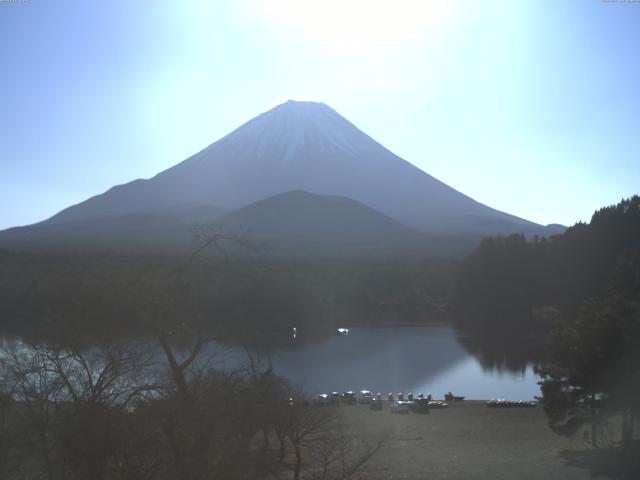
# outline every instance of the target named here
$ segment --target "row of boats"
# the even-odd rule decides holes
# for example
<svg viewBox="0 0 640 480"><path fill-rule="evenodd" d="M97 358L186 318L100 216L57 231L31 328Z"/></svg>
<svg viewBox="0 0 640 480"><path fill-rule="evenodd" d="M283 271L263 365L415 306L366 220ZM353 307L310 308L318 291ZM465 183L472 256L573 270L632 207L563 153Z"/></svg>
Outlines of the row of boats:
<svg viewBox="0 0 640 480"><path fill-rule="evenodd" d="M337 392L333 392L329 394L325 393L320 394L316 399L315 403L322 406L326 404L345 404L349 405L362 404L369 404L375 401L382 400L382 394L379 392L375 394L368 390L363 390L357 393L353 391ZM416 396L411 393L405 394L401 392L396 396L392 393L387 393L387 400L391 402L396 401L405 401L424 400L433 401L432 395L420 393ZM464 400L464 397L455 397L456 401ZM449 399L446 397L450 394L445 394L445 399ZM452 396L450 400L454 399Z"/></svg>
<svg viewBox="0 0 640 480"><path fill-rule="evenodd" d="M334 406L345 405L368 404L371 410L383 410L383 397L381 393L375 394L368 390L363 390L357 393L353 391L325 393L318 395L314 402L315 406ZM439 409L448 407L447 403L433 399L431 394L426 394L421 393L415 396L411 393L405 394L400 392L396 395L388 392L387 399L390 405L390 412L395 413L428 413L429 409L434 408ZM462 400L465 397L457 397Z"/></svg>
<svg viewBox="0 0 640 480"><path fill-rule="evenodd" d="M439 409L447 408L449 404L442 401L434 400L431 394L426 394L421 393L416 396L411 393L405 394L401 392L397 394L388 393L386 398L390 405L390 412L395 413L427 413L430 408ZM331 406L365 404L369 405L372 410L383 410L383 395L379 392L375 394L368 390L362 390L358 392L351 391L326 393L320 394L314 401L315 406ZM538 404L533 401L497 399L493 399L487 402L487 406L493 408L529 408L534 407ZM465 397L461 396L456 396L449 392L443 396L447 402L456 402L463 401Z"/></svg>
<svg viewBox="0 0 640 480"><path fill-rule="evenodd" d="M536 407L537 403L533 401L517 400L493 399L487 402L487 406L493 408L529 408Z"/></svg>

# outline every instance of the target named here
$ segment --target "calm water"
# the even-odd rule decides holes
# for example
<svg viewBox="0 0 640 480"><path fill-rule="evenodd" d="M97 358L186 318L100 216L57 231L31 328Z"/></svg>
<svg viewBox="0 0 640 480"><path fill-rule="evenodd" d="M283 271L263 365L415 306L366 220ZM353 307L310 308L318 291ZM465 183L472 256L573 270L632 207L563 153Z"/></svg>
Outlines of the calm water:
<svg viewBox="0 0 640 480"><path fill-rule="evenodd" d="M506 398L513 399L531 399L540 394L537 377L529 365L517 371L487 368L486 356L500 357L499 349L494 346L485 349L485 353L475 347L471 347L472 354L464 347L451 326L414 327L353 327L348 335L330 334L310 345L291 339L290 348L274 353L271 358L275 372L288 378L294 383L303 386L308 393L315 395L324 392L367 389L376 392L430 393L436 398L442 398L444 393L449 391L470 399ZM246 353L240 349L211 345L204 354L216 352L216 367L233 368L248 363ZM0 347L6 347L18 339L0 336ZM164 356L158 350L158 360L164 362ZM485 358L484 367L479 358ZM468 338L465 344L473 344Z"/></svg>
<svg viewBox="0 0 640 480"><path fill-rule="evenodd" d="M382 393L393 392L431 393L437 398L441 398L445 392L451 391L456 395L462 395L469 399L509 398L514 399L531 399L540 393L537 383L538 379L530 366L517 373L506 370L484 369L478 359L463 348L453 329L448 326L429 326L425 327L351 328L349 335L332 335L319 343L297 347L274 354L271 359L276 372L303 386L309 393L316 394L323 392L366 389Z"/></svg>

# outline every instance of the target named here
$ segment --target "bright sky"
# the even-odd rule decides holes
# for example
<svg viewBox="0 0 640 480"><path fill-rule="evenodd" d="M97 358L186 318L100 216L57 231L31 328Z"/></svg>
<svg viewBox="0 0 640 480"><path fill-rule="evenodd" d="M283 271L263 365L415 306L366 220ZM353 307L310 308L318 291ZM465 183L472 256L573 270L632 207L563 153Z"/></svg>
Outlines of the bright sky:
<svg viewBox="0 0 640 480"><path fill-rule="evenodd" d="M29 0L0 3L0 228L35 222L116 184L150 176L188 157L254 116L289 98L322 100L395 153L484 204L545 224L588 220L594 210L640 191L640 3L606 2L599 0L470 0L466 1L392 0L139 0L133 1Z"/></svg>

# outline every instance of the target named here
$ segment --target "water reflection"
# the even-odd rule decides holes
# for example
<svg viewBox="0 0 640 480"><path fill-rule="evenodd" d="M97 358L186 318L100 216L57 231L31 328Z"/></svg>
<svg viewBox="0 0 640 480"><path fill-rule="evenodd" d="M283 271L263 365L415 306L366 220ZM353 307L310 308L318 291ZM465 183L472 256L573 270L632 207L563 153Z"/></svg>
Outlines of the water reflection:
<svg viewBox="0 0 640 480"><path fill-rule="evenodd" d="M265 363L270 360L275 372L302 386L312 395L323 392L367 389L376 392L395 392L431 393L440 399L446 391L472 399L507 398L516 399L531 399L539 394L538 379L532 370L533 361L540 358L542 342L537 339L522 339L461 335L448 325L417 327L350 327L349 335L338 335L335 329L328 330L322 335L317 331L310 335L301 328L295 329L295 336L289 331L281 335L279 344L264 349L260 359ZM228 344L210 344L203 353L204 359L216 353L215 365L221 368L235 368L247 362L247 352L242 348ZM166 361L162 353L158 348L157 357L159 363ZM16 340L0 336L0 342L7 344ZM154 346L154 338L137 339Z"/></svg>
<svg viewBox="0 0 640 480"><path fill-rule="evenodd" d="M332 334L321 338L316 337L314 342L292 343L290 348L272 353L269 358L276 372L303 386L313 395L323 392L366 389L378 392L428 392L439 398L448 391L474 399L503 398L531 399L540 393L537 383L538 379L532 371L531 362L522 357L514 361L505 361L503 353L493 356L480 350L484 343L476 343L469 337L460 338L449 325L421 327L390 327L380 328L358 327L351 328L349 335ZM226 356L227 366L231 366L242 360L242 351ZM304 332L298 331L298 338Z"/></svg>
<svg viewBox="0 0 640 480"><path fill-rule="evenodd" d="M468 334L462 331L458 331L457 336L461 345L478 360L483 369L488 370L507 373L518 373L523 374L535 364L542 362L544 355L544 337L522 336L509 332L501 332L489 334Z"/></svg>

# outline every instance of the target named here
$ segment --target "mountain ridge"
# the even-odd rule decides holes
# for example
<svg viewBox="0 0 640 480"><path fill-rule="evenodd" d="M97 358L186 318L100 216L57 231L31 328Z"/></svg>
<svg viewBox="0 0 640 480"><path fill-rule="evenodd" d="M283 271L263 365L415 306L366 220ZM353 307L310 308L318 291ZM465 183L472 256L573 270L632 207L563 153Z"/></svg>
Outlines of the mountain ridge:
<svg viewBox="0 0 640 480"><path fill-rule="evenodd" d="M186 249L193 248L193 228L199 225L221 232L239 235L260 246L253 254L305 256L309 254L333 255L346 254L361 256L394 253L409 249L414 253L422 249L426 236L409 228L357 201L344 197L320 195L302 191L291 191L261 200L227 214L211 206L190 207L183 211L126 214L59 223L42 223L27 227L17 227L0 232L0 245L12 248L67 250L100 251L107 249L146 251Z"/></svg>
<svg viewBox="0 0 640 480"><path fill-rule="evenodd" d="M260 209L269 213L271 226L254 214L248 222L281 245L292 244L293 237L305 238L306 244L316 244L321 236L333 250L343 248L335 240L346 241L346 230L358 241L371 244L371 239L350 230L355 224L367 225L369 236L381 236L374 243L387 246L405 241L413 250L416 238L479 238L486 235L517 233L545 236L561 232L565 228L555 225L543 226L488 207L457 191L395 154L366 134L325 103L289 101L251 119L194 155L148 179L139 179L120 185L65 209L37 224L0 231L0 245L45 244L48 237L58 245L78 245L78 239L108 248L109 239L120 248L129 248L136 244L183 244L190 221L209 221L226 216L227 226L242 227L237 221L245 208ZM342 212L335 204L337 197L352 216L338 228ZM304 218L291 209L298 201L306 202L308 218ZM282 200L293 225L287 225L286 216L270 206ZM315 238L305 237L302 228L314 232ZM326 218L330 211L335 218Z"/></svg>
<svg viewBox="0 0 640 480"><path fill-rule="evenodd" d="M441 182L385 148L328 106L322 103L289 101L255 117L194 155L148 179L139 179L114 187L103 193L63 210L46 221L53 223L109 214L145 212L152 209L167 208L176 203L207 203L233 210L274 195L294 190L302 190L317 194L345 196L365 204L412 228L431 233L480 233L487 234L520 232L544 234L545 227L483 205ZM469 227L467 218L480 219ZM483 227L483 220L488 221L489 228ZM502 220L491 225L490 220Z"/></svg>

